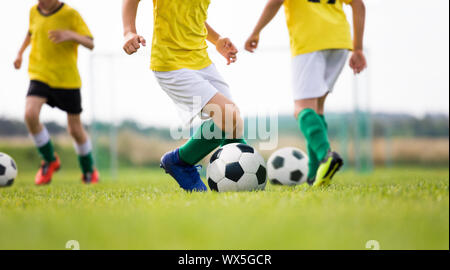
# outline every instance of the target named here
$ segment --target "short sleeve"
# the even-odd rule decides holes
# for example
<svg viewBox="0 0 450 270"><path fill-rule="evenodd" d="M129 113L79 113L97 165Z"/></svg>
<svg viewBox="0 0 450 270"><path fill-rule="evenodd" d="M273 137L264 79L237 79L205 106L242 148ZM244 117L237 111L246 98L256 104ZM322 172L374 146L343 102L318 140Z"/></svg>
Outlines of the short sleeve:
<svg viewBox="0 0 450 270"><path fill-rule="evenodd" d="M352 3L353 0L342 0L342 2L348 5Z"/></svg>
<svg viewBox="0 0 450 270"><path fill-rule="evenodd" d="M33 12L34 9L38 9L36 8L38 7L34 6L30 9L29 15L29 19L28 34L31 35L33 31L34 20L34 16L35 12Z"/></svg>
<svg viewBox="0 0 450 270"><path fill-rule="evenodd" d="M81 16L77 11L74 11L74 18L73 27L74 31L83 36L87 36L93 38L93 36L89 29L87 25Z"/></svg>

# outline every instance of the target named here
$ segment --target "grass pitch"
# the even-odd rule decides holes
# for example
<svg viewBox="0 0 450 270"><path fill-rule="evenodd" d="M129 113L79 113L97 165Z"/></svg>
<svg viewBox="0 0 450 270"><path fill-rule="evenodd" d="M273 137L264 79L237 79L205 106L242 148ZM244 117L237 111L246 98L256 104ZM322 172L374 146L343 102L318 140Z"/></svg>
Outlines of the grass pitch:
<svg viewBox="0 0 450 270"><path fill-rule="evenodd" d="M94 186L81 185L79 172L75 170L63 170L55 175L53 184L43 187L33 186L34 171L21 171L13 187L0 189L0 249L64 249L67 241L78 240L81 249L365 249L366 241L377 240L381 249L449 249L449 168L436 169L397 168L393 169L379 169L369 175L358 175L350 171L339 173L331 187L320 189L314 189L307 186L283 187L268 185L266 191L247 193L215 193L189 194L180 190L174 181L158 169L120 169L119 181L113 181L104 176L101 184Z"/></svg>

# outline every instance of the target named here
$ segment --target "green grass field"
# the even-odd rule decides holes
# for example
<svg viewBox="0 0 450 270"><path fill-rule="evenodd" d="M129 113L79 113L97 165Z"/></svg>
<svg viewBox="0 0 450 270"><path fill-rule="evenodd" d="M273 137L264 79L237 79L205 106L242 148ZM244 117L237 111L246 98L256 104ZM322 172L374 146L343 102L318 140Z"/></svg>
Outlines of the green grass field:
<svg viewBox="0 0 450 270"><path fill-rule="evenodd" d="M106 179L97 186L86 186L81 184L79 172L74 170L63 170L56 175L52 184L45 187L33 186L34 171L21 171L13 187L0 189L0 249L65 249L66 241L75 240L79 241L81 249L365 249L366 241L377 240L380 244L381 249L449 249L449 169L398 168L393 169L379 169L369 175L358 175L350 171L339 174L332 186L324 189L313 189L307 186L289 187L268 186L265 192L219 194L215 193L189 194L179 190L176 183L158 169L120 169L119 182Z"/></svg>

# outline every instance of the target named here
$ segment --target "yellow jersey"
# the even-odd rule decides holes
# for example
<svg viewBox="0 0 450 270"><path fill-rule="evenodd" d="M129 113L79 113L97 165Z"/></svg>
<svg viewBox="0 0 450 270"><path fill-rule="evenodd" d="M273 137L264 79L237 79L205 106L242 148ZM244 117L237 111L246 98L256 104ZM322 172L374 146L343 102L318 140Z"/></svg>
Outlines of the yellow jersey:
<svg viewBox="0 0 450 270"><path fill-rule="evenodd" d="M84 36L93 37L86 24L78 12L66 4L62 4L62 6L51 14L45 15L41 13L37 5L33 6L30 11L29 33L31 36L31 51L29 57L29 65L28 70L30 79L40 81L47 84L52 88L73 89L81 88L81 81L77 65L78 47L78 43L71 41L55 44L49 38L49 31L56 30L70 30Z"/></svg>
<svg viewBox="0 0 450 270"><path fill-rule="evenodd" d="M350 4L353 0L286 0L284 4L288 29L289 31L292 56L309 53L316 51L330 49L347 49L351 50L353 46L350 27L343 9L343 3Z"/></svg>
<svg viewBox="0 0 450 270"><path fill-rule="evenodd" d="M151 62L151 69L155 71L172 71L185 68L195 70L203 69L212 64L207 52L207 46L206 39L208 34L206 26L207 13L211 0L153 0L154 8L154 29L152 45Z"/></svg>

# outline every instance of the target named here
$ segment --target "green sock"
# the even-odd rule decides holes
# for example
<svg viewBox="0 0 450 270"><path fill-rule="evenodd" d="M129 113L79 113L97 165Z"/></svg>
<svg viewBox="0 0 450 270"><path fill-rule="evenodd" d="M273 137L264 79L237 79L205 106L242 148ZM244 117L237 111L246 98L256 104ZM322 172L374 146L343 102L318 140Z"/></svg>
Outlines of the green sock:
<svg viewBox="0 0 450 270"><path fill-rule="evenodd" d="M319 166L320 162L312 149L310 144L308 144L307 147L309 159L309 164L308 162L309 167L308 178L310 179L314 179L317 173L317 170ZM326 131L328 131L328 125L325 119L325 116L323 115L319 115L320 118L325 127Z"/></svg>
<svg viewBox="0 0 450 270"><path fill-rule="evenodd" d="M90 153L84 156L78 156L79 163L82 170L83 174L85 174L89 172L92 173L94 170L94 163L92 153L91 151Z"/></svg>
<svg viewBox="0 0 450 270"><path fill-rule="evenodd" d="M326 130L328 133L328 124L324 115L319 115L320 119L321 119L323 124L324 124Z"/></svg>
<svg viewBox="0 0 450 270"><path fill-rule="evenodd" d="M204 121L196 132L193 137L191 137L187 143L180 147L179 152L180 158L185 162L192 165L195 165L216 148L222 144L223 138L222 131L216 126L212 120ZM205 133L201 131L208 131L208 138L205 138Z"/></svg>
<svg viewBox="0 0 450 270"><path fill-rule="evenodd" d="M318 114L314 110L310 109L306 109L298 114L298 120L300 128L306 139L308 146L311 150L316 156L319 161L325 158L330 148L330 145L328 140L326 128Z"/></svg>
<svg viewBox="0 0 450 270"><path fill-rule="evenodd" d="M48 142L48 143L40 147L38 147L38 150L42 158L48 163L56 160L56 158L54 152L53 144L52 143L50 139Z"/></svg>
<svg viewBox="0 0 450 270"><path fill-rule="evenodd" d="M307 145L307 149L309 158L308 167L309 168L308 175L308 179L314 179L316 176L320 161L317 159L316 155L312 149L310 144L308 142Z"/></svg>

